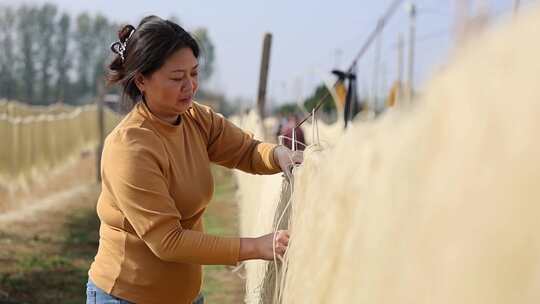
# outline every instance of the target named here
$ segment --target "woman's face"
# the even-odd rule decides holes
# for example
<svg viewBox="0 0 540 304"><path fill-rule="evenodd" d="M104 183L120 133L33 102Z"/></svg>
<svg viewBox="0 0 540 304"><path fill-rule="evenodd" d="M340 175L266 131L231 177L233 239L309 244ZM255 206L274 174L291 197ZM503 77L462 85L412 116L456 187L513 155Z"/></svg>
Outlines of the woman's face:
<svg viewBox="0 0 540 304"><path fill-rule="evenodd" d="M140 75L136 78L136 83L138 87L144 94L148 107L153 114L166 121L173 123L177 120L178 115L187 111L192 104L192 99L198 87L198 61L190 48L182 48L175 52L167 59L162 67L147 77Z"/></svg>

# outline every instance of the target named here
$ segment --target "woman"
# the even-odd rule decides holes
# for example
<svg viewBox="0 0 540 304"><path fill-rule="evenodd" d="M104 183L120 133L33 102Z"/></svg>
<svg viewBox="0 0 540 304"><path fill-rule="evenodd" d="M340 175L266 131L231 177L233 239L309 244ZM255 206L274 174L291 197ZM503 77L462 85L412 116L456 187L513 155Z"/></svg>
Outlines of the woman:
<svg viewBox="0 0 540 304"><path fill-rule="evenodd" d="M101 221L99 249L90 269L87 290L88 303L204 303L199 293L201 288L201 265L216 264L234 265L241 261L252 259L272 260L275 252L282 256L288 244L288 231L282 231L257 238L225 238L203 233L202 216L213 193L213 186L210 162L256 174L273 174L289 168L293 161L292 152L284 147L259 142L207 107L191 101L198 87L198 64L199 48L195 40L177 24L153 15L143 19L136 29L128 24L119 31L120 40L111 47L118 55L110 65L110 83L123 85L125 95L132 103L132 109L106 139L102 157L102 191L97 204L97 212Z"/></svg>

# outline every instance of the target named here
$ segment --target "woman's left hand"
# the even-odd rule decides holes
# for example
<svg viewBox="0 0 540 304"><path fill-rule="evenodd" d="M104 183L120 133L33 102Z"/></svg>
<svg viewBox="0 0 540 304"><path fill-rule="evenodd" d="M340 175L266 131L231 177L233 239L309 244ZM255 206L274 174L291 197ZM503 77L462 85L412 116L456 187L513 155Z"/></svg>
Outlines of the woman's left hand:
<svg viewBox="0 0 540 304"><path fill-rule="evenodd" d="M286 173L291 173L293 168L294 164L299 164L303 162L303 151L293 151L284 146L280 145L274 149L274 158L281 168L282 172Z"/></svg>

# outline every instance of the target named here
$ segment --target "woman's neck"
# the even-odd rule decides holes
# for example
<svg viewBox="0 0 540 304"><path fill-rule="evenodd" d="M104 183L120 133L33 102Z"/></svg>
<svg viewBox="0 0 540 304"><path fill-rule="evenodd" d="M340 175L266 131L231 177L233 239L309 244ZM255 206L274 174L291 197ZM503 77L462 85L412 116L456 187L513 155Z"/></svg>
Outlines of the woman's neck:
<svg viewBox="0 0 540 304"><path fill-rule="evenodd" d="M159 119L163 121L172 125L178 125L181 121L181 116L179 115L164 115L160 114L153 110L151 108L144 98L143 101L150 112Z"/></svg>

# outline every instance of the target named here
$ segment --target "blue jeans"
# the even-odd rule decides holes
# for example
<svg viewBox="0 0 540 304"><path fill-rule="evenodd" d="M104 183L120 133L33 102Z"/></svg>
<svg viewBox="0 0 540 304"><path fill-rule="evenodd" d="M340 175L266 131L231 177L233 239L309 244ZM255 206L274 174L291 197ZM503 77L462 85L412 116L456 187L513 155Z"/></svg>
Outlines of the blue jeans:
<svg viewBox="0 0 540 304"><path fill-rule="evenodd" d="M86 292L87 296L86 304L134 304L134 303L118 298L112 295L108 294L96 286L92 281L88 280ZM194 301L193 304L204 304L204 298L201 293Z"/></svg>

